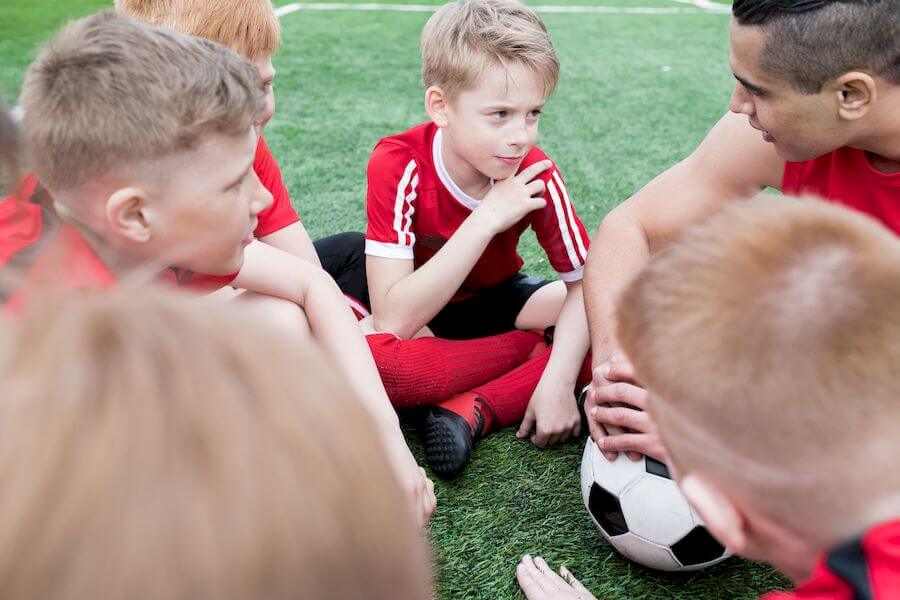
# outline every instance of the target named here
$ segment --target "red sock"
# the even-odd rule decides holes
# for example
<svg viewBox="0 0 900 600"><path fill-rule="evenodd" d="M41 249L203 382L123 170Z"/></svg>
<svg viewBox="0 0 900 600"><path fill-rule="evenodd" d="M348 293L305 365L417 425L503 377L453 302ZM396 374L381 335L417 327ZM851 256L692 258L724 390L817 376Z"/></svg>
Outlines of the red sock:
<svg viewBox="0 0 900 600"><path fill-rule="evenodd" d="M544 352L498 378L472 390L476 395L482 399L488 410L485 411L485 422L483 430L485 434L490 431L495 423L500 428L518 424L523 418L529 401L543 373L551 354L551 348L547 348Z"/></svg>
<svg viewBox="0 0 900 600"><path fill-rule="evenodd" d="M537 345L543 343L543 337L532 332L512 331L500 335L472 340L449 340L431 337L402 340L391 334L371 334L366 338L388 395L395 408L402 409L439 402L497 378L523 362Z"/></svg>
<svg viewBox="0 0 900 600"><path fill-rule="evenodd" d="M495 422L499 428L516 425L522 421L529 402L549 360L552 348L547 348L545 351L506 374L471 391L481 398L488 409L485 413L485 424L483 430L485 434L490 431ZM591 356L589 352L581 367L576 383L577 392L591 380Z"/></svg>

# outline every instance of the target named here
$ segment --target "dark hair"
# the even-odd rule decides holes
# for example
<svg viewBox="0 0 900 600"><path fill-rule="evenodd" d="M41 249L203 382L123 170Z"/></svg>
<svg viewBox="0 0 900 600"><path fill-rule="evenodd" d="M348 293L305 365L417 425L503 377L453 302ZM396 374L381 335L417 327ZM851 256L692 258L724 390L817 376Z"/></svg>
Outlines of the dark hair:
<svg viewBox="0 0 900 600"><path fill-rule="evenodd" d="M763 67L769 71L791 81L798 90L808 94L817 93L828 80L854 69L869 69L894 84L900 84L900 0L733 0L733 15L739 25L764 27L768 39L762 55Z"/></svg>

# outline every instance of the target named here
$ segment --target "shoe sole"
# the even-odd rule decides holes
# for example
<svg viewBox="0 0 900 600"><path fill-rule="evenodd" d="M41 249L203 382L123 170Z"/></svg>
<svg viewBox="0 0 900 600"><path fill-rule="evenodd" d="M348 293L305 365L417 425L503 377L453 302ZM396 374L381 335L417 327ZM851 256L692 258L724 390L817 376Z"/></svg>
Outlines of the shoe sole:
<svg viewBox="0 0 900 600"><path fill-rule="evenodd" d="M465 419L456 413L440 407L432 406L426 415L423 429L424 435L424 445L426 461L435 474L444 479L450 479L462 472L469 460L473 447L473 438L469 425Z"/></svg>

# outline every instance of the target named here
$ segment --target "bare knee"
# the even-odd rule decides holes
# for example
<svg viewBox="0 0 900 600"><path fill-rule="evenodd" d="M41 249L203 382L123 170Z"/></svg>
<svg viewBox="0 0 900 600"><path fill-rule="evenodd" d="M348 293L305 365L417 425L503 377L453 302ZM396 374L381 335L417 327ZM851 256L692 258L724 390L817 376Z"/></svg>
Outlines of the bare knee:
<svg viewBox="0 0 900 600"><path fill-rule="evenodd" d="M561 311L567 295L567 289L564 281L555 281L542 287L532 294L517 316L515 324L516 328L521 330L542 329L555 325Z"/></svg>
<svg viewBox="0 0 900 600"><path fill-rule="evenodd" d="M293 302L279 298L248 291L242 291L236 296L235 300L248 307L262 318L266 320L290 335L311 336L311 330L308 319L303 308Z"/></svg>

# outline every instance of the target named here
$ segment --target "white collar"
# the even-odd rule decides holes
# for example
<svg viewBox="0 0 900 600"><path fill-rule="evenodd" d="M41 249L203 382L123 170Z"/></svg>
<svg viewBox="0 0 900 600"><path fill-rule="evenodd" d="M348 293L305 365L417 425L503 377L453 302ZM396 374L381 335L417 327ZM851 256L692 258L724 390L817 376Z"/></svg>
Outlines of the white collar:
<svg viewBox="0 0 900 600"><path fill-rule="evenodd" d="M442 156L442 129L438 128L433 141L433 160L436 171L440 180L457 202L461 204L471 211L475 209L480 202L464 192L451 177L445 167ZM493 185L493 179L490 184Z"/></svg>

